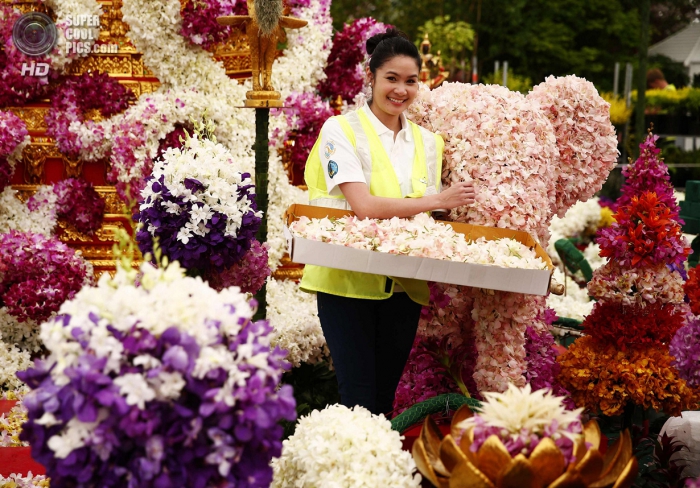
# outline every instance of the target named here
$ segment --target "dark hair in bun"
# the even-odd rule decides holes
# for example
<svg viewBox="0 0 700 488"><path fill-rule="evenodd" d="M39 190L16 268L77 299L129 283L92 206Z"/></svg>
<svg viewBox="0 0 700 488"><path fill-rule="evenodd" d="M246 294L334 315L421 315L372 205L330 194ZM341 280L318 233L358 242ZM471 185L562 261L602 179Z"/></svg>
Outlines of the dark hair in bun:
<svg viewBox="0 0 700 488"><path fill-rule="evenodd" d="M366 47L367 53L371 56L369 64L370 70L372 74L376 74L376 70L389 60L397 56L407 56L415 60L419 70L421 69L422 61L417 48L410 40L406 34L393 28L388 28L385 33L374 35L366 41Z"/></svg>

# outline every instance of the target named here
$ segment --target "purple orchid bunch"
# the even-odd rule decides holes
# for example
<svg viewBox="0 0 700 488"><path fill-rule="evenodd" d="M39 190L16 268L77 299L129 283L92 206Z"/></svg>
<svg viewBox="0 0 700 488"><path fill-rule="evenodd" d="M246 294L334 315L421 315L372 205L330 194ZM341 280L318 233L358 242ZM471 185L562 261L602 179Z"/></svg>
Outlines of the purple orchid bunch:
<svg viewBox="0 0 700 488"><path fill-rule="evenodd" d="M80 232L91 235L101 227L104 217L106 202L97 192L92 184L82 179L69 178L58 182L51 187L44 187L27 201L28 210L37 211L46 206L53 207L52 213L58 218L62 218Z"/></svg>
<svg viewBox="0 0 700 488"><path fill-rule="evenodd" d="M232 266L221 271L215 270L205 277L213 289L220 290L233 286L238 286L242 292L247 293L256 294L263 286L271 273L268 261L268 248L267 244L262 244L254 238L249 249L240 261Z"/></svg>
<svg viewBox="0 0 700 488"><path fill-rule="evenodd" d="M50 355L18 375L32 390L23 400L29 414L20 438L31 443L33 457L45 466L53 487L93 486L116 487L200 487L219 486L268 487L272 480L271 458L281 455L282 420L293 421L297 417L291 386L278 387L283 373L289 368L284 351L270 347L271 326L265 321L251 322L254 309L243 294L232 288L217 292L200 279L187 277L176 262L163 269L144 264L139 275L122 267L113 279L105 275L96 288L86 288L61 308L60 316L43 324L41 334Z"/></svg>
<svg viewBox="0 0 700 488"><path fill-rule="evenodd" d="M90 120L86 121L84 113L90 110L98 110L103 117L108 118L128 108L129 104L135 101L135 96L132 91L105 73L93 72L80 75L76 77L65 78L51 96L51 107L45 118L47 125L47 134L55 138L57 146L62 153L73 158L79 158L82 152L89 148L85 148L78 134L70 130L72 122L84 123L89 130L99 132L100 137L96 137L98 144L104 136L104 128Z"/></svg>
<svg viewBox="0 0 700 488"><path fill-rule="evenodd" d="M8 233L0 234L0 260L5 268L0 277L0 306L5 306L9 314L15 317L21 322L28 320L39 322L47 319L58 310L63 302L72 298L86 283L91 283L93 279L91 266L73 250L55 238L32 233L23 233L12 230Z"/></svg>
<svg viewBox="0 0 700 488"><path fill-rule="evenodd" d="M293 138L294 144L291 154L291 162L299 172L303 173L308 156L319 135L324 122L335 114L328 101L324 101L317 93L293 92L286 98L284 111L287 117L291 121L290 125L292 129L283 137L284 143ZM283 109L274 109L278 115Z"/></svg>
<svg viewBox="0 0 700 488"><path fill-rule="evenodd" d="M700 319L689 320L687 324L678 329L669 346L669 354L674 357L673 366L679 371L679 376L687 382L689 386L696 388L700 387Z"/></svg>
<svg viewBox="0 0 700 488"><path fill-rule="evenodd" d="M171 148L166 151L161 160L156 161L152 176L147 179L146 186L141 192L142 200L134 219L142 224L136 238L142 253L152 253L156 239L160 251L172 261L176 260L190 272L206 276L217 270L226 269L241 261L250 248L261 221L262 213L257 210L253 183L249 174L238 171L236 162L228 149L212 140L203 138L196 132L192 137L188 137L181 149Z"/></svg>
<svg viewBox="0 0 700 488"><path fill-rule="evenodd" d="M561 367L556 360L556 356L554 348L555 344L554 337L550 331L539 332L531 326L528 326L526 330L526 342L525 347L527 359L527 369L525 373L526 380L531 386L533 390L546 389L563 398L563 402L567 409L572 410L576 408L574 402L570 397L570 393L561 385L557 379ZM547 313L553 313L552 309L547 309Z"/></svg>
<svg viewBox="0 0 700 488"><path fill-rule="evenodd" d="M379 22L371 17L357 19L350 24L345 24L342 31L336 33L325 70L326 79L319 84L318 90L323 98L334 98L340 95L346 102L352 102L357 94L362 90L364 83L364 70L363 65L367 57L365 43L371 36L384 32L389 25Z"/></svg>
<svg viewBox="0 0 700 488"><path fill-rule="evenodd" d="M26 125L23 120L10 111L0 111L0 192L2 192L9 184L14 171L15 161L22 144L28 136Z"/></svg>

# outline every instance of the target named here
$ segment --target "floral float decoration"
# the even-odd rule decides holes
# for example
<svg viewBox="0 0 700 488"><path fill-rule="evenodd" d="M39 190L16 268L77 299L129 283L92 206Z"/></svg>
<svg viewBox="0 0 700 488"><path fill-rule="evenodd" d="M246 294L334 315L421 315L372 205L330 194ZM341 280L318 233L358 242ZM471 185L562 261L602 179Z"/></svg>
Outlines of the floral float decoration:
<svg viewBox="0 0 700 488"><path fill-rule="evenodd" d="M598 239L602 256L609 258L608 262L596 271L588 286L589 293L598 301L583 323L586 334L569 347L558 359L561 369L559 380L569 390L576 405L607 415L617 415L627 412L636 405L676 415L697 405L697 394L680 376L669 353L669 342L683 325L690 310L684 302L683 277L676 269L684 263L690 249L683 237L668 171L659 156L660 151L656 146L657 137L650 134L640 146L640 157L625 170L626 182L622 189L623 205L618 205L614 223L600 232ZM652 190L639 185L645 174L655 174L655 183Z"/></svg>
<svg viewBox="0 0 700 488"><path fill-rule="evenodd" d="M473 181L476 189L476 204L451 210L450 219L488 226L511 228L530 232L546 248L549 236L548 228L554 214L562 216L575 201L588 199L601 187L617 158L617 141L608 114L608 104L599 96L591 83L574 76L561 78L550 77L526 97L500 86L469 85L450 82L432 91L422 89L407 115L415 122L441 135L445 141L442 182L444 187L461 180ZM460 293L470 297L475 341L478 353L474 376L479 391L504 391L510 382L523 387L527 382L526 328L531 325L537 334L549 334L548 327L544 320L545 298L502 292L488 293L472 288L462 288Z"/></svg>
<svg viewBox="0 0 700 488"><path fill-rule="evenodd" d="M272 479L271 458L281 454L282 420L294 421L296 415L291 386L278 388L281 376L288 367L282 351L269 345L270 326L265 321L251 322L254 306L235 287L216 292L199 278L186 277L177 262L161 269L144 262L139 272L121 263L114 278L104 274L96 287L85 287L70 301L63 304L58 317L42 325L41 336L50 354L19 376L33 390L23 399L29 415L20 438L31 443L33 457L44 465L53 487L100 484L110 486L235 486L268 487Z"/></svg>
<svg viewBox="0 0 700 488"><path fill-rule="evenodd" d="M413 446L413 456L421 473L436 487L502 488L514 486L525 488L612 487L627 488L633 485L638 469L638 462L633 454L631 437L628 431L624 431L604 456L600 453L601 433L595 420L582 425L580 414L582 409L567 411L561 398L543 390L531 391L529 385L521 389L511 384L504 393L484 393L485 400L475 414L465 405L454 415L449 434L444 436L430 416L426 418L420 435Z"/></svg>

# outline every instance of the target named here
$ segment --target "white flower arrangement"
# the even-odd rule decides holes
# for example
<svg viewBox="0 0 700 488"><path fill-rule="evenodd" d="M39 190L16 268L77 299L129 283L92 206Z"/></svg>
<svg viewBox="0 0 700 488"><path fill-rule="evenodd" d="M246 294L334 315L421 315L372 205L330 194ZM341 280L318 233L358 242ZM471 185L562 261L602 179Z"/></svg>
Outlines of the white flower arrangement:
<svg viewBox="0 0 700 488"><path fill-rule="evenodd" d="M270 279L267 284L267 318L273 328L271 346L278 346L288 352L286 359L296 368L303 363L313 364L330 357L330 353L325 340L318 316L316 299L315 295L301 291L298 284L290 280L280 280Z"/></svg>
<svg viewBox="0 0 700 488"><path fill-rule="evenodd" d="M289 227L295 235L303 238L361 249L396 254L490 265L510 268L545 269L547 264L534 251L516 240L505 238L494 240L487 240L483 237L469 242L464 235L455 231L451 226L436 221L426 214L419 214L411 219L394 218L381 220L375 219L360 219L354 216L345 217L337 219L310 219L303 216Z"/></svg>
<svg viewBox="0 0 700 488"><path fill-rule="evenodd" d="M600 247L596 242L592 242L584 249L583 253L591 268L594 271L607 263L608 259L600 256Z"/></svg>
<svg viewBox="0 0 700 488"><path fill-rule="evenodd" d="M141 195L144 201L140 206L141 213L159 203L163 203L169 213L179 215L192 205L188 221L177 233L177 240L186 245L193 235L206 236L210 231L211 220L218 213L227 217L224 235L235 237L243 225L243 217L251 212L260 219L263 213L254 209L255 201L249 198L241 198L240 188L254 185L249 174L241 172L239 163L227 148L213 140L202 138L198 135L187 138L182 149L170 148L155 164L152 175L151 183L142 190ZM165 191L174 199L183 199L183 205L164 200ZM201 191L187 187L188 181L194 181L205 188ZM147 231L155 236L156 226L149 224Z"/></svg>
<svg viewBox="0 0 700 488"><path fill-rule="evenodd" d="M321 411L314 411L299 420L294 435L284 441L282 456L272 462L274 473L272 488L285 488L293 486L300 488L375 488L379 486L397 488L420 487L421 475L412 475L416 468L412 456L402 449L401 437L398 432L391 430L391 423L382 416L373 415L367 409L357 406L351 409L341 405L332 405Z"/></svg>
<svg viewBox="0 0 700 488"><path fill-rule="evenodd" d="M0 487L5 488L49 488L50 484L50 480L44 475L33 475L31 471L25 476L21 475L22 474L13 473L6 477L0 475Z"/></svg>
<svg viewBox="0 0 700 488"><path fill-rule="evenodd" d="M588 231L595 231L601 219L601 209L598 198L594 197L585 202L580 201L571 206L563 217L553 216L552 220L549 226L549 230L551 237L546 251L555 263L559 262L558 255L553 245L558 239L574 237L582 234Z"/></svg>
<svg viewBox="0 0 700 488"><path fill-rule="evenodd" d="M553 277L557 282L566 284L566 294L559 296L551 294L547 297L547 306L553 309L559 317L571 318L576 320L583 321L585 317L591 313L595 302L590 299L586 288L581 288L568 273L565 278L565 274L558 268L554 271Z"/></svg>

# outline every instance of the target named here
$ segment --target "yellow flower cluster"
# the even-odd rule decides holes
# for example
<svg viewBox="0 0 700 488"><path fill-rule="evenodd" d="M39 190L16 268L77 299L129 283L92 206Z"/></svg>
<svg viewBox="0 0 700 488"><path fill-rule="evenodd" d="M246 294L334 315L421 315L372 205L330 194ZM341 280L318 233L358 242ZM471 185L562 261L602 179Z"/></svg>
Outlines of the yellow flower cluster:
<svg viewBox="0 0 700 488"><path fill-rule="evenodd" d="M589 410L611 416L622 414L625 406L629 402L672 415L680 415L682 410L692 410L697 408L700 397L699 392L688 387L685 381L679 378L678 373L671 365L672 358L667 351L660 351L655 346L631 347L624 352L612 344L601 344L589 336L584 336L571 345L565 354L559 356L558 361L562 367L559 379L563 387L570 391L572 398L578 407L584 407Z"/></svg>
<svg viewBox="0 0 700 488"><path fill-rule="evenodd" d="M18 438L22 430L22 425L27 419L26 411L23 410L19 404L10 410L6 416L0 416L0 440L2 440L1 445L5 447L21 447L25 444Z"/></svg>
<svg viewBox="0 0 700 488"><path fill-rule="evenodd" d="M613 217L614 213L609 207L601 207L601 216L600 220L598 224L598 228L605 228L611 226L617 220Z"/></svg>
<svg viewBox="0 0 700 488"><path fill-rule="evenodd" d="M609 110L611 123L618 126L624 125L630 119L634 107L631 105L627 108L625 99L620 96L615 97L612 93L601 93L602 98L610 104Z"/></svg>

